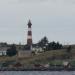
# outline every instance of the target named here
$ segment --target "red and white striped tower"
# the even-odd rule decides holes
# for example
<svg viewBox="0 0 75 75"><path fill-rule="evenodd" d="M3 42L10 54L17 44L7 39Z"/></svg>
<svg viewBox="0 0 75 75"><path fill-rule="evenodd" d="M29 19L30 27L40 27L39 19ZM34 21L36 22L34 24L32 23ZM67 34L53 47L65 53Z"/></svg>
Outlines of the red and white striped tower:
<svg viewBox="0 0 75 75"><path fill-rule="evenodd" d="M32 45L32 27L31 29L32 24L30 20L29 19L28 25L28 29L27 40L27 44L29 47L31 51Z"/></svg>

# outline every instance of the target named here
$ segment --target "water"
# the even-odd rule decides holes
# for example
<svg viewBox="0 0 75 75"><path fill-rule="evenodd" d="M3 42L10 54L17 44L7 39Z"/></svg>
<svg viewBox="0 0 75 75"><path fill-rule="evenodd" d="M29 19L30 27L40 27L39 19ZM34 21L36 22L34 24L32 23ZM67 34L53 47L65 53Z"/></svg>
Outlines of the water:
<svg viewBox="0 0 75 75"><path fill-rule="evenodd" d="M0 71L0 75L75 75L75 71L69 71L71 72L67 71L63 71L59 72L57 71L53 72L47 71Z"/></svg>

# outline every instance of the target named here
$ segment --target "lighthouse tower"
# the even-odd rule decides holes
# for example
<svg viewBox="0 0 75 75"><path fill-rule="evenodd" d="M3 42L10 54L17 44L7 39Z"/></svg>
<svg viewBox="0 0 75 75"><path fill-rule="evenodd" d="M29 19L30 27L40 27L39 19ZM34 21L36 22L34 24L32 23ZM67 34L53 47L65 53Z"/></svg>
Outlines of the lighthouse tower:
<svg viewBox="0 0 75 75"><path fill-rule="evenodd" d="M30 51L32 48L32 27L31 29L32 24L30 20L29 20L28 24L26 25L28 25L28 29L27 40L27 44L29 48Z"/></svg>

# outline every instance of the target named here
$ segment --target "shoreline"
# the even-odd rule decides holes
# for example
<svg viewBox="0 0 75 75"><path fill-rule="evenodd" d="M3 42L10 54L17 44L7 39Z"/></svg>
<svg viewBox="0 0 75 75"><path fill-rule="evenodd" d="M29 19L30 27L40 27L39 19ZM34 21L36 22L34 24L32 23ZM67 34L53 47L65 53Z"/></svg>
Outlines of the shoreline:
<svg viewBox="0 0 75 75"><path fill-rule="evenodd" d="M43 69L45 68L39 69L27 69L17 68L19 69L15 68L2 68L4 69L0 69L0 71L75 71L75 68L62 69Z"/></svg>

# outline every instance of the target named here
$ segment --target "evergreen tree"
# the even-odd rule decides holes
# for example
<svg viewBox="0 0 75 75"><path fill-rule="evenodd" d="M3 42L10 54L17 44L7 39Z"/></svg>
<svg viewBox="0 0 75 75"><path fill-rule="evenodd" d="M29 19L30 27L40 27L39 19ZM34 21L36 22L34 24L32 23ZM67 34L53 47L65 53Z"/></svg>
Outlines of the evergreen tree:
<svg viewBox="0 0 75 75"><path fill-rule="evenodd" d="M13 44L10 49L7 50L7 55L9 56L13 56L17 54L16 46Z"/></svg>
<svg viewBox="0 0 75 75"><path fill-rule="evenodd" d="M50 42L47 47L47 50L52 50L61 49L62 47L61 43L60 45L58 41L56 44L53 40L53 42Z"/></svg>
<svg viewBox="0 0 75 75"><path fill-rule="evenodd" d="M38 46L42 48L46 46L47 43L48 45L48 40L46 36L44 37L38 42Z"/></svg>

